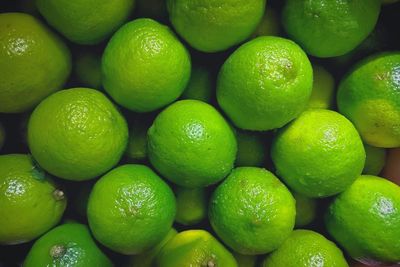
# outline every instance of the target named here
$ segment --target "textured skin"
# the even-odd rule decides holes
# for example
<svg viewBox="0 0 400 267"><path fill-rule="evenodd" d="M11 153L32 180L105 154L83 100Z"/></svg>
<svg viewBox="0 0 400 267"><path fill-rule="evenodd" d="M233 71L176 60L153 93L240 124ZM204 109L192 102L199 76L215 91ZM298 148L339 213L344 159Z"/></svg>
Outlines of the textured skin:
<svg viewBox="0 0 400 267"><path fill-rule="evenodd" d="M347 267L349 266L341 250L333 243L320 234L309 230L295 230L283 244L275 251L268 256L261 266L266 267L309 267L314 266L341 267Z"/></svg>
<svg viewBox="0 0 400 267"><path fill-rule="evenodd" d="M109 42L103 55L102 62L103 84L105 89L117 103L131 110L138 112L149 112L160 108L176 100L183 92L190 78L191 67L190 56L187 50L168 27L150 19L137 19L126 24L115 33Z"/></svg>
<svg viewBox="0 0 400 267"><path fill-rule="evenodd" d="M286 31L291 38L301 45L308 54L318 57L333 57L343 55L351 51L358 45L371 33L374 28L378 18L380 10L380 0L320 0L316 1L302 0L287 0L283 10L283 25Z"/></svg>
<svg viewBox="0 0 400 267"><path fill-rule="evenodd" d="M332 105L334 101L335 95L335 82L333 77L327 70L320 66L314 64L313 69L313 87L311 96L308 105L309 108L317 108L328 109L332 108Z"/></svg>
<svg viewBox="0 0 400 267"><path fill-rule="evenodd" d="M352 124L345 117L334 111L319 109L312 109L302 113L298 118L286 127L280 130L274 140L272 147L271 156L277 170L277 174L295 191L309 197L326 197L334 195L343 191L361 174L365 161L365 153L362 141L358 133Z"/></svg>
<svg viewBox="0 0 400 267"><path fill-rule="evenodd" d="M304 196L295 192L292 193L295 199L296 203L296 213L295 224L296 228L302 227L307 225L311 223L316 217L317 209L317 202L315 199Z"/></svg>
<svg viewBox="0 0 400 267"><path fill-rule="evenodd" d="M366 261L371 259L386 262L400 262L400 187L385 179L379 177L366 175L359 178L344 192L338 196L330 206L325 220L328 231L341 246L349 253L352 258L358 259Z"/></svg>
<svg viewBox="0 0 400 267"><path fill-rule="evenodd" d="M237 130L236 135L238 147L237 155L235 163L235 166L246 166L261 167L266 163L267 145L266 141L267 137L264 134L255 132Z"/></svg>
<svg viewBox="0 0 400 267"><path fill-rule="evenodd" d="M182 95L182 99L192 99L199 100L205 102L210 103L215 93L214 82L215 82L210 69L206 68L202 66L193 66L191 74L190 80Z"/></svg>
<svg viewBox="0 0 400 267"><path fill-rule="evenodd" d="M201 267L205 266L226 267L238 267L236 261L230 252L216 239L209 233L203 230L188 230L179 233L168 242L161 250L157 257L155 267L171 267L184 266Z"/></svg>
<svg viewBox="0 0 400 267"><path fill-rule="evenodd" d="M171 228L176 212L176 206L174 194L167 184L154 172L145 165L123 165L112 170L97 181L93 189L89 198L87 213L90 227L95 238L104 245L117 252L124 254L139 254L149 249L159 243L166 235Z"/></svg>
<svg viewBox="0 0 400 267"><path fill-rule="evenodd" d="M134 7L135 0L113 0L112 2L105 0L37 0L36 4L39 11L50 25L56 29L72 42L85 45L91 45L99 43L109 36L123 24L127 19Z"/></svg>
<svg viewBox="0 0 400 267"><path fill-rule="evenodd" d="M5 142L6 135L5 130L2 123L0 121L0 152Z"/></svg>
<svg viewBox="0 0 400 267"><path fill-rule="evenodd" d="M369 145L388 148L400 146L400 52L392 52L378 54L363 60L350 72L340 84L337 99L339 111L352 121L360 133L364 141Z"/></svg>
<svg viewBox="0 0 400 267"><path fill-rule="evenodd" d="M50 178L35 164L29 155L18 154L0 155L0 244L16 244L28 242L46 232L59 222L64 212L67 203L66 198L58 200L54 197L53 192L57 189Z"/></svg>
<svg viewBox="0 0 400 267"><path fill-rule="evenodd" d="M247 255L253 255L264 254L272 251L279 247L282 243L290 234L293 229L295 221L295 200L284 184L270 172L264 169L255 167L240 167L233 170L226 180L215 190L210 200L209 215L210 223L217 234L223 241L227 245L237 252Z"/></svg>
<svg viewBox="0 0 400 267"><path fill-rule="evenodd" d="M54 266L86 267L88 266L105 267L112 267L113 264L107 257L97 246L97 245L93 239L87 226L82 224L72 223L67 223L53 229L44 235L35 242L29 252L24 262L23 267ZM54 246L59 246L64 250L61 255L53 256L51 254L54 250Z"/></svg>
<svg viewBox="0 0 400 267"><path fill-rule="evenodd" d="M214 107L198 100L183 100L174 103L160 113L153 123L148 132L148 155L151 163L165 178L181 186L188 187L201 187L216 183L226 177L232 169L236 155L237 149L236 138L230 126Z"/></svg>
<svg viewBox="0 0 400 267"><path fill-rule="evenodd" d="M45 99L33 112L29 121L28 130L28 141L31 152L40 165L50 173L61 178L72 180L85 180L94 178L104 173L118 163L126 147L128 139L128 129L125 120L113 104L107 97L97 90L85 88L73 88L58 92Z"/></svg>
<svg viewBox="0 0 400 267"><path fill-rule="evenodd" d="M297 44L289 40L278 37L267 36L269 37L259 37L242 45L225 61L220 71L217 84L217 99L220 106L237 127L249 130L269 130L281 127L296 117L305 109L312 90L312 67L306 55Z"/></svg>
<svg viewBox="0 0 400 267"><path fill-rule="evenodd" d="M37 19L29 15L21 13L2 13L0 16L0 71L1 75L0 90L0 113L20 113L29 110L38 104L41 100L62 87L69 75L71 70L71 60L69 50L62 41Z"/></svg>
<svg viewBox="0 0 400 267"><path fill-rule="evenodd" d="M378 175L382 170L385 165L386 159L386 149L382 148L373 147L366 144L364 146L366 154L366 159L363 171L363 174L374 175Z"/></svg>
<svg viewBox="0 0 400 267"><path fill-rule="evenodd" d="M186 225L193 225L199 223L207 217L207 208L208 200L207 193L205 188L189 188L177 187L175 191L176 198L177 204L177 213L175 219L175 221L181 224Z"/></svg>
<svg viewBox="0 0 400 267"><path fill-rule="evenodd" d="M224 50L243 41L252 34L260 22L264 14L266 0L172 0L168 0L167 4L170 20L176 31L193 47L198 50L205 52L215 52Z"/></svg>

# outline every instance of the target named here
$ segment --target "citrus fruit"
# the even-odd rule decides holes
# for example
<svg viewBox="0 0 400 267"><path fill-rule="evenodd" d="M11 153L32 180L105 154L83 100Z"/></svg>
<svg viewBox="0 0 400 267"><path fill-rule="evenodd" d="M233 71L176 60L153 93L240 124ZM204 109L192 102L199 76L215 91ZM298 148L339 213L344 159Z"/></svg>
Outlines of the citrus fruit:
<svg viewBox="0 0 400 267"><path fill-rule="evenodd" d="M335 91L335 82L333 77L324 67L317 65L313 65L313 84L312 93L308 105L309 108L315 108L330 109L333 103Z"/></svg>
<svg viewBox="0 0 400 267"><path fill-rule="evenodd" d="M278 249L267 256L263 263L262 267L298 267L321 266L349 267L345 259L341 250L333 243L320 234L316 232L308 230L295 230Z"/></svg>
<svg viewBox="0 0 400 267"><path fill-rule="evenodd" d="M152 122L146 118L142 117L136 119L130 124L129 135L129 139L127 148L124 154L132 161L144 161L147 157L147 132Z"/></svg>
<svg viewBox="0 0 400 267"><path fill-rule="evenodd" d="M66 223L53 229L44 235L35 242L29 252L23 264L24 267L51 266L65 266L84 267L88 266L109 267L113 266L112 262L107 257L97 246L91 235L87 226L82 224L74 223Z"/></svg>
<svg viewBox="0 0 400 267"><path fill-rule="evenodd" d="M213 228L222 241L235 251L247 255L251 255L264 254L272 251L279 247L285 239L289 236L293 229L295 221L295 200L284 184L270 172L264 169L255 167L240 167L233 170L224 182L218 186L211 197L209 211L209 219Z"/></svg>
<svg viewBox="0 0 400 267"><path fill-rule="evenodd" d="M358 178L349 188L338 196L330 206L326 215L325 221L328 231L339 244L349 253L352 258L359 260L376 260L386 262L400 262L400 228L398 227L400 223L400 187L385 179L375 176L363 175Z"/></svg>
<svg viewBox="0 0 400 267"><path fill-rule="evenodd" d="M322 109L311 109L304 112L294 121L284 128L279 131L273 142L272 147L271 156L277 170L277 174L295 191L309 197L326 197L334 195L343 191L361 174L365 161L365 153L362 141L357 131L351 123L343 116L336 112Z"/></svg>
<svg viewBox="0 0 400 267"><path fill-rule="evenodd" d="M234 252L233 251L233 255L237 261L238 267L256 267L257 257L258 256L252 255L245 255Z"/></svg>
<svg viewBox="0 0 400 267"><path fill-rule="evenodd" d="M0 151L4 145L6 136L5 130L3 125L0 121Z"/></svg>
<svg viewBox="0 0 400 267"><path fill-rule="evenodd" d="M206 103L196 100L182 100L174 103L161 112L156 118L148 132L148 155L151 163L165 178L183 187L201 187L216 183L224 178L232 169L236 155L237 147L235 136L230 126L214 107Z"/></svg>
<svg viewBox="0 0 400 267"><path fill-rule="evenodd" d="M176 266L206 267L215 266L238 267L237 263L232 255L221 243L205 230L187 230L177 234L171 239L167 243L161 250L156 259L155 267L178 267Z"/></svg>
<svg viewBox="0 0 400 267"><path fill-rule="evenodd" d="M269 7L267 7L263 17L257 27L255 31L253 32L252 37L264 36L268 36L272 35L274 36L278 36L280 31L279 26L279 21L278 16L275 10Z"/></svg>
<svg viewBox="0 0 400 267"><path fill-rule="evenodd" d="M61 89L70 74L71 66L71 60L69 50L62 41L37 19L30 15L22 13L2 13L0 16L0 71L2 78L0 85L0 113L18 113L26 111L34 107L43 99L55 91Z"/></svg>
<svg viewBox="0 0 400 267"><path fill-rule="evenodd" d="M366 144L364 146L366 154L366 158L365 165L363 170L363 174L376 175L378 175L384 167L386 158L386 150L383 148L379 148L371 146L370 146Z"/></svg>
<svg viewBox="0 0 400 267"><path fill-rule="evenodd" d="M205 188L185 188L177 186L175 190L176 199L177 203L177 213L175 219L179 223L185 225L193 225L199 223L207 217L207 209L208 199L206 193Z"/></svg>
<svg viewBox="0 0 400 267"><path fill-rule="evenodd" d="M58 189L49 176L42 171L29 155L21 154L10 154L8 155L0 155L0 244L16 244L28 242L41 235L50 229L59 222L64 212L66 205L66 198L62 190Z"/></svg>
<svg viewBox="0 0 400 267"><path fill-rule="evenodd" d="M92 88L99 89L102 87L101 76L101 57L95 53L90 51L85 51L77 56L75 62L75 73L79 81L84 86Z"/></svg>
<svg viewBox="0 0 400 267"><path fill-rule="evenodd" d="M400 82L399 78L400 72L400 52L389 52L375 55L362 60L340 83L337 99L339 111L351 120L354 124L365 142L370 145L378 147L383 147L387 148L400 146L400 125L398 122L400 119Z"/></svg>
<svg viewBox="0 0 400 267"><path fill-rule="evenodd" d="M145 165L136 165L132 164L119 166L106 174L97 181L90 195L89 199L87 212L90 229L97 240L104 245L117 252L124 254L139 254L149 249L157 244L166 236L172 225L176 211L176 206L174 194L167 184L154 172Z"/></svg>
<svg viewBox="0 0 400 267"><path fill-rule="evenodd" d="M94 178L104 173L118 163L126 147L128 136L128 130L125 120L113 104L107 97L97 90L85 88L73 88L58 92L48 97L38 105L32 114L28 126L28 137L29 147L33 156L46 171L61 178L72 180L85 180Z"/></svg>
<svg viewBox="0 0 400 267"><path fill-rule="evenodd" d="M400 185L400 164L398 164L400 159L400 148L392 148L394 149L389 149L388 152L387 156L386 163L382 172L382 176L386 178L399 185Z"/></svg>
<svg viewBox="0 0 400 267"><path fill-rule="evenodd" d="M214 95L214 89L213 78L209 69L196 65L198 66L193 66L191 74L190 80L185 90L182 95L182 99L191 99L200 100L209 103Z"/></svg>
<svg viewBox="0 0 400 267"><path fill-rule="evenodd" d="M36 4L39 11L50 25L56 29L68 39L73 42L86 45L96 44L102 41L112 34L116 30L127 20L134 7L135 0L115 0L111 2L104 0L37 0Z"/></svg>
<svg viewBox="0 0 400 267"><path fill-rule="evenodd" d="M317 204L316 200L302 195L295 192L292 192L294 199L295 197L296 205L296 211L295 226L298 227L302 227L307 225L311 223L316 217L317 210L316 209Z"/></svg>
<svg viewBox="0 0 400 267"><path fill-rule="evenodd" d="M205 52L213 52L222 51L245 40L252 34L261 20L265 9L265 0L255 0L251 1L239 0L219 0L215 1L205 0L167 0L167 6L170 20L176 31L193 47L198 50Z"/></svg>
<svg viewBox="0 0 400 267"><path fill-rule="evenodd" d="M235 166L250 166L261 167L266 161L267 145L266 140L267 140L265 135L258 132L254 132L238 130L236 132L237 143L238 145L237 155L236 159Z"/></svg>
<svg viewBox="0 0 400 267"><path fill-rule="evenodd" d="M348 1L328 0L315 1L299 0L287 0L284 6L282 17L283 26L290 37L302 46L307 53L314 56L323 58L343 55L351 51L365 39L373 30L378 19L380 11L380 0L352 0Z"/></svg>
<svg viewBox="0 0 400 267"><path fill-rule="evenodd" d="M312 67L307 57L300 47L290 40L271 36L262 36L247 42L230 55L223 65L220 71L217 84L217 100L222 109L238 128L250 130L269 130L281 127L299 115L305 108L311 94L312 86Z"/></svg>
<svg viewBox="0 0 400 267"><path fill-rule="evenodd" d="M184 90L189 80L191 68L190 55L182 44L168 27L150 19L137 19L122 26L113 36L107 45L102 58L103 85L105 89L116 102L122 106L136 112L146 112L158 109L172 102L180 96Z"/></svg>

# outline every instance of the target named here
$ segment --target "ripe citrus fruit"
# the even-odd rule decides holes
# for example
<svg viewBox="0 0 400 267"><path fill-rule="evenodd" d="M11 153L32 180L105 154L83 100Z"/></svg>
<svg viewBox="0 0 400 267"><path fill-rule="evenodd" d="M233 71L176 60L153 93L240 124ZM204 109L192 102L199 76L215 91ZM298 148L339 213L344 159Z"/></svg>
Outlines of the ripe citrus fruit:
<svg viewBox="0 0 400 267"><path fill-rule="evenodd" d="M199 223L207 217L207 208L208 200L205 188L186 188L177 186L175 190L176 199L177 203L177 213L175 219L178 223L185 225L193 225Z"/></svg>
<svg viewBox="0 0 400 267"><path fill-rule="evenodd" d="M366 154L366 159L363 171L363 174L374 175L378 175L382 170L385 164L386 158L386 150L383 148L379 148L371 146L370 146L366 144L364 146Z"/></svg>
<svg viewBox="0 0 400 267"><path fill-rule="evenodd" d="M75 73L79 81L82 85L90 88L101 89L102 85L101 76L101 57L95 53L90 51L85 51L77 55L75 62Z"/></svg>
<svg viewBox="0 0 400 267"><path fill-rule="evenodd" d="M279 37L265 36L251 40L240 47L225 61L220 71L217 84L217 99L220 106L237 127L249 130L269 130L281 127L299 115L305 108L311 94L312 86L312 67L306 55L296 43Z"/></svg>
<svg viewBox="0 0 400 267"><path fill-rule="evenodd" d="M295 197L296 205L296 211L295 226L298 227L302 227L307 225L311 223L316 217L317 210L316 209L317 203L315 199L307 197L295 192L292 192L294 199Z"/></svg>
<svg viewBox="0 0 400 267"><path fill-rule="evenodd" d="M5 130L3 125L0 121L0 151L4 145L6 136Z"/></svg>
<svg viewBox="0 0 400 267"><path fill-rule="evenodd" d="M0 16L0 71L2 79L0 85L0 113L18 113L26 111L34 107L43 99L55 91L61 89L70 74L71 66L71 60L69 50L62 41L37 19L30 15L21 13L2 13Z"/></svg>
<svg viewBox="0 0 400 267"><path fill-rule="evenodd" d="M200 66L194 66L192 69L190 80L185 90L182 95L182 99L191 99L200 100L209 103L214 95L214 82L210 70L204 67Z"/></svg>
<svg viewBox="0 0 400 267"><path fill-rule="evenodd" d="M107 97L97 90L85 88L73 88L55 93L47 98L38 105L30 117L28 128L28 140L30 149L34 157L45 170L58 177L71 180L85 180L94 178L104 173L118 163L126 147L128 136L128 130L125 120L113 104Z"/></svg>
<svg viewBox="0 0 400 267"><path fill-rule="evenodd" d="M267 137L263 134L258 132L254 132L237 130L236 135L238 147L237 155L235 163L235 166L248 166L261 167L265 164L266 160L267 148L267 142L266 144Z"/></svg>
<svg viewBox="0 0 400 267"><path fill-rule="evenodd" d="M365 161L365 153L362 141L358 133L352 124L343 116L336 112L322 109L311 109L304 112L294 121L286 127L279 131L273 142L271 156L277 170L277 174L295 191L309 197L325 197L334 195L343 191L361 174Z"/></svg>
<svg viewBox="0 0 400 267"><path fill-rule="evenodd" d="M313 84L312 93L308 105L309 108L315 108L330 109L334 101L335 89L335 82L333 76L324 68L315 64L313 67Z"/></svg>
<svg viewBox="0 0 400 267"><path fill-rule="evenodd" d="M171 228L176 212L176 206L174 194L167 184L154 172L145 165L135 165L122 165L112 170L98 180L95 185L90 195L89 199L87 212L90 228L96 239L106 246L115 251L124 254L139 254L153 247L163 239Z"/></svg>

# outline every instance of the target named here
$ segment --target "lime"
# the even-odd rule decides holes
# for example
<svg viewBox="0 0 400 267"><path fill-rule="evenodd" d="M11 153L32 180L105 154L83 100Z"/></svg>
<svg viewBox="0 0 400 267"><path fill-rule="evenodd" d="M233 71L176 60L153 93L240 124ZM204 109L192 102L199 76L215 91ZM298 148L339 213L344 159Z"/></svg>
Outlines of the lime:
<svg viewBox="0 0 400 267"><path fill-rule="evenodd" d="M90 227L96 239L106 246L115 251L124 254L139 254L149 249L157 244L166 236L172 225L176 211L176 207L175 198L172 191L166 183L154 172L145 165L123 165L112 170L98 180L95 185L90 195L88 205L87 214Z"/></svg>
<svg viewBox="0 0 400 267"><path fill-rule="evenodd" d="M30 149L34 157L45 170L58 177L71 180L85 180L94 178L104 173L118 163L126 147L128 136L128 131L126 123L123 117L109 99L97 90L85 88L73 88L55 93L42 101L32 114L28 126L28 140Z"/></svg>
<svg viewBox="0 0 400 267"><path fill-rule="evenodd" d="M242 254L249 255L265 254L274 250L279 247L282 243L291 233L295 222L295 200L284 184L270 172L264 169L255 167L240 167L233 170L224 182L218 186L211 197L209 211L209 219L213 228L222 241L234 250Z"/></svg>
<svg viewBox="0 0 400 267"><path fill-rule="evenodd" d="M313 65L313 84L312 93L308 105L309 108L315 108L330 109L334 101L335 89L335 82L333 77L324 67L317 65Z"/></svg>
<svg viewBox="0 0 400 267"><path fill-rule="evenodd" d="M30 250L23 264L24 267L51 266L63 266L84 267L88 266L107 267L113 266L112 262L107 257L97 246L91 235L87 226L82 224L74 223L67 223L53 229L44 235L36 241Z"/></svg>
<svg viewBox="0 0 400 267"><path fill-rule="evenodd" d="M273 142L271 156L277 170L277 174L295 191L309 197L325 197L334 195L343 191L361 174L365 161L365 153L362 141L358 133L352 124L343 116L336 112L322 109L312 109L302 113L298 118L286 127L279 131Z"/></svg>
<svg viewBox="0 0 400 267"><path fill-rule="evenodd" d="M236 160L235 165L238 166L249 166L260 167L264 165L266 161L267 147L266 137L264 133L237 130L236 135L238 147Z"/></svg>
<svg viewBox="0 0 400 267"><path fill-rule="evenodd" d="M131 124L130 122L129 137L128 146L125 152L125 154L131 161L136 162L144 161L147 157L147 132L151 124L151 121L144 117L140 117L135 119Z"/></svg>
<svg viewBox="0 0 400 267"><path fill-rule="evenodd" d="M197 100L182 100L176 102L168 107L159 114L150 128L148 132L148 155L151 162L156 169L164 176L171 181L181 186L188 187L201 187L216 183L226 177L233 167L237 149L236 138L230 126L213 106Z"/></svg>
<svg viewBox="0 0 400 267"><path fill-rule="evenodd" d="M265 9L265 0L255 0L251 1L241 0L219 0L215 1L209 0L167 0L167 4L170 20L176 31L193 47L198 50L205 52L213 52L222 51L245 40L252 34L261 20Z"/></svg>
<svg viewBox="0 0 400 267"><path fill-rule="evenodd" d="M124 107L137 112L146 112L158 109L172 102L180 96L184 90L190 78L190 71L191 65L189 53L169 28L151 19L137 19L124 25L113 35L104 52L102 60L103 85L105 89L117 103Z"/></svg>
<svg viewBox="0 0 400 267"><path fill-rule="evenodd" d="M190 80L185 90L182 95L182 99L191 99L200 100L204 102L210 103L214 95L214 83L213 78L209 69L199 65L195 65L192 69Z"/></svg>
<svg viewBox="0 0 400 267"><path fill-rule="evenodd" d="M263 263L262 267L299 267L322 266L348 267L348 264L345 259L341 250L333 243L320 234L316 232L308 230L295 230L283 244L275 251L268 256Z"/></svg>
<svg viewBox="0 0 400 267"><path fill-rule="evenodd" d="M399 78L400 72L400 52L389 52L375 55L362 60L340 83L337 99L340 112L350 119L354 124L365 142L370 145L378 147L400 147L400 113L400 82Z"/></svg>
<svg viewBox="0 0 400 267"><path fill-rule="evenodd" d="M0 121L0 151L4 145L6 136L6 133L3 125Z"/></svg>
<svg viewBox="0 0 400 267"><path fill-rule="evenodd" d="M234 252L233 251L233 255L237 261L238 267L256 267L257 257L258 256L252 255L245 255Z"/></svg>
<svg viewBox="0 0 400 267"><path fill-rule="evenodd" d="M298 0L287 0L283 9L283 25L290 37L302 46L308 54L318 57L333 57L343 55L351 51L365 39L373 30L378 19L380 11L380 0L360 0L340 1L322 0L318 1Z"/></svg>
<svg viewBox="0 0 400 267"><path fill-rule="evenodd" d="M316 211L317 205L316 200L302 195L295 192L293 192L293 197L295 198L296 202L296 211L295 226L297 227L301 227L305 226L309 224L316 218L316 214L317 210Z"/></svg>
<svg viewBox="0 0 400 267"><path fill-rule="evenodd" d="M2 79L0 85L0 113L18 113L26 111L37 105L40 101L53 92L62 88L70 73L71 65L70 53L68 49L62 41L37 19L30 15L22 13L2 13L0 16L0 71Z"/></svg>
<svg viewBox="0 0 400 267"><path fill-rule="evenodd" d="M269 7L267 7L263 17L257 27L255 31L253 32L252 37L265 36L270 36L270 35L274 36L278 36L280 31L279 26L279 21L278 16L275 10Z"/></svg>
<svg viewBox="0 0 400 267"><path fill-rule="evenodd" d="M28 242L43 234L57 224L61 218L66 207L66 199L62 190L58 189L49 176L45 174L29 155L19 154L11 154L7 155L0 155L0 244L16 244Z"/></svg>
<svg viewBox="0 0 400 267"><path fill-rule="evenodd" d="M249 130L269 130L281 127L296 117L305 109L312 91L312 67L307 57L300 47L290 40L271 36L264 36L252 40L239 47L225 62L220 71L217 86L217 99L220 106L237 127Z"/></svg>
<svg viewBox="0 0 400 267"><path fill-rule="evenodd" d="M99 89L102 87L101 76L101 57L95 53L90 51L85 51L77 56L75 62L75 73L80 83L85 86L92 88Z"/></svg>
<svg viewBox="0 0 400 267"><path fill-rule="evenodd" d="M366 260L370 259L387 262L400 262L400 187L385 179L379 177L366 175L359 178L345 191L338 196L333 202L329 208L326 218L326 226L329 232L340 245L349 253L352 258L360 260Z"/></svg>
<svg viewBox="0 0 400 267"><path fill-rule="evenodd" d="M161 250L156 259L155 267L175 267L179 266L202 267L215 267L219 266L230 267L239 267L231 253L216 239L209 233L203 230L188 230L179 233L170 240Z"/></svg>
<svg viewBox="0 0 400 267"><path fill-rule="evenodd" d="M376 175L378 175L382 170L385 164L386 158L386 150L383 148L379 148L371 146L370 146L366 144L364 146L366 154L366 158L365 165L363 170L363 174Z"/></svg>
<svg viewBox="0 0 400 267"><path fill-rule="evenodd" d="M175 219L178 223L185 225L193 225L199 223L207 217L207 208L208 200L205 188L185 188L177 186L175 191L177 204L177 213Z"/></svg>

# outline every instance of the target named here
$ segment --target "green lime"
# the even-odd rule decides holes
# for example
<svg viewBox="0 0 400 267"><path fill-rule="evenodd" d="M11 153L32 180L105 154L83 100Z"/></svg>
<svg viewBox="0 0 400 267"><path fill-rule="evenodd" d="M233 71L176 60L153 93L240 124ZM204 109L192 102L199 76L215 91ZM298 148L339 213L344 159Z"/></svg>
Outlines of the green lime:
<svg viewBox="0 0 400 267"><path fill-rule="evenodd" d="M187 50L174 34L168 27L150 19L137 19L122 26L113 36L107 45L102 58L103 85L105 89L118 104L133 111L140 112L146 112L158 109L174 101L182 94L190 78L191 66L190 56Z"/></svg>
<svg viewBox="0 0 400 267"><path fill-rule="evenodd" d="M207 194L205 188L186 188L177 186L175 192L177 204L177 213L175 219L178 223L185 225L193 225L199 223L207 217L207 207L208 201Z"/></svg>
<svg viewBox="0 0 400 267"><path fill-rule="evenodd" d="M278 249L267 256L262 265L264 267L301 267L322 266L343 267L347 267L349 266L342 252L334 243L327 239L322 235L316 232L308 230L294 230L288 238Z"/></svg>
<svg viewBox="0 0 400 267"><path fill-rule="evenodd" d="M123 165L112 170L98 180L95 185L90 195L88 205L87 214L90 227L95 238L104 245L117 252L124 254L139 254L149 249L157 244L166 236L172 225L176 211L176 206L174 194L167 184L154 172L145 165L135 165Z"/></svg>
<svg viewBox="0 0 400 267"><path fill-rule="evenodd" d="M317 204L315 199L304 196L295 192L292 193L296 201L296 211L295 226L297 227L301 227L305 226L309 224L316 218L316 214L317 210L316 209Z"/></svg>
<svg viewBox="0 0 400 267"><path fill-rule="evenodd" d="M168 16L166 4L166 0L136 0L136 9L139 17L149 18L156 19L159 21L162 20L166 20Z"/></svg>
<svg viewBox="0 0 400 267"><path fill-rule="evenodd" d="M252 34L261 20L265 9L265 0L254 0L252 1L240 0L167 0L167 4L170 20L176 31L193 47L198 50L205 52L213 52L222 51L245 40Z"/></svg>
<svg viewBox="0 0 400 267"><path fill-rule="evenodd" d="M114 265L98 247L93 239L87 226L82 224L74 223L66 223L53 229L38 239L33 245L25 259L23 266L26 267L51 266L85 267L89 266L104 267L111 267Z"/></svg>
<svg viewBox="0 0 400 267"><path fill-rule="evenodd" d="M203 230L187 230L177 234L162 248L156 259L155 267L175 267L179 266L202 267L215 267L219 266L228 267L239 267L231 253L216 239L209 233Z"/></svg>
<svg viewBox="0 0 400 267"><path fill-rule="evenodd" d="M101 57L95 53L90 51L85 51L77 56L75 62L75 73L79 81L85 86L92 88L99 89L102 87L101 75Z"/></svg>
<svg viewBox="0 0 400 267"><path fill-rule="evenodd" d="M256 132L252 132L248 131L237 130L236 135L238 147L236 160L235 165L239 167L242 166L248 166L261 167L265 164L266 160L267 152L267 139L264 133Z"/></svg>
<svg viewBox="0 0 400 267"><path fill-rule="evenodd" d="M147 157L147 131L151 125L151 121L144 117L136 118L130 125L129 134L129 139L127 148L125 154L131 161L136 162L144 161Z"/></svg>
<svg viewBox="0 0 400 267"><path fill-rule="evenodd" d="M269 130L281 127L296 117L305 109L312 90L312 67L306 55L297 44L287 39L271 36L264 36L252 40L239 47L225 62L220 71L217 84L217 99L220 106L237 127L249 130Z"/></svg>
<svg viewBox="0 0 400 267"><path fill-rule="evenodd" d="M148 132L148 155L151 162L156 169L166 178L175 183L181 186L188 187L201 187L216 183L226 177L233 167L236 155L237 148L236 139L231 127L215 108L208 104L197 100L182 100L176 102L168 107L159 114L150 128Z"/></svg>
<svg viewBox="0 0 400 267"><path fill-rule="evenodd" d="M355 179L361 174L365 161L365 153L362 141L357 131L349 120L338 113L333 111L321 109L311 109L304 112L294 121L284 128L279 131L273 142L271 156L277 170L277 174L287 183L290 188L297 192L309 197L326 197L334 195L343 191L354 182Z"/></svg>
<svg viewBox="0 0 400 267"><path fill-rule="evenodd" d="M4 145L6 137L6 133L3 125L0 121L0 151Z"/></svg>
<svg viewBox="0 0 400 267"><path fill-rule="evenodd" d="M278 16L275 10L269 7L267 7L263 17L255 30L252 35L253 38L261 36L278 36L280 31L279 26L279 21Z"/></svg>
<svg viewBox="0 0 400 267"><path fill-rule="evenodd" d="M337 99L340 112L350 119L354 124L365 142L370 145L378 147L383 147L387 148L400 146L400 107L400 82L399 78L400 72L400 52L389 52L387 53L381 53L367 58L358 63L354 69L340 83Z"/></svg>
<svg viewBox="0 0 400 267"><path fill-rule="evenodd" d="M39 11L50 25L63 34L66 38L75 43L87 45L95 44L99 43L107 38L127 20L134 7L135 0L114 0L110 2L106 0L36 0L36 4Z"/></svg>
<svg viewBox="0 0 400 267"><path fill-rule="evenodd" d="M46 232L58 223L62 216L66 207L67 200L62 190L58 189L51 179L40 169L29 155L19 154L10 154L8 155L0 155L0 244L15 244L24 243L32 240Z"/></svg>
<svg viewBox="0 0 400 267"><path fill-rule="evenodd" d="M345 191L338 196L333 202L329 208L326 218L326 226L329 232L340 245L349 253L352 258L360 260L375 260L387 262L400 262L400 187L397 185L385 179L375 176L364 175L360 177Z"/></svg>
<svg viewBox="0 0 400 267"><path fill-rule="evenodd" d="M234 252L233 251L233 255L237 261L238 267L256 267L257 257L258 256L252 255L245 255Z"/></svg>
<svg viewBox="0 0 400 267"><path fill-rule="evenodd" d="M315 108L330 109L332 106L335 94L335 82L333 76L324 68L315 64L313 67L313 84L312 93L308 105L309 108Z"/></svg>
<svg viewBox="0 0 400 267"><path fill-rule="evenodd" d="M2 13L0 16L0 71L1 75L0 92L0 113L20 113L28 110L34 107L43 99L52 93L60 89L68 78L71 68L71 60L69 50L62 41L37 19L30 15L22 13Z"/></svg>
<svg viewBox="0 0 400 267"><path fill-rule="evenodd" d="M190 80L185 90L182 95L182 99L191 99L200 100L204 102L210 103L214 95L214 83L213 78L209 69L202 66L193 66L191 74Z"/></svg>
<svg viewBox="0 0 400 267"><path fill-rule="evenodd" d="M85 88L73 88L58 92L48 97L37 106L30 118L28 128L28 137L29 147L34 157L45 170L58 177L71 180L85 180L94 178L104 173L118 163L126 147L128 138L128 131L126 121L110 100L103 94L97 90Z"/></svg>
<svg viewBox="0 0 400 267"><path fill-rule="evenodd" d="M385 165L386 157L386 150L383 148L379 148L375 147L365 144L364 146L366 154L366 159L363 171L363 174L374 175L378 175L382 170Z"/></svg>
<svg viewBox="0 0 400 267"><path fill-rule="evenodd" d="M284 184L270 172L264 169L255 167L240 167L233 170L224 182L218 186L211 197L209 211L209 219L213 228L222 241L237 252L247 255L253 255L264 254L272 251L279 247L292 231L295 223L295 200Z"/></svg>
<svg viewBox="0 0 400 267"><path fill-rule="evenodd" d="M340 1L322 0L318 1L298 0L288 0L284 5L282 18L283 26L290 37L302 46L308 54L318 57L333 57L343 55L349 52L358 46L373 30L378 19L380 11L380 0L360 0Z"/></svg>

